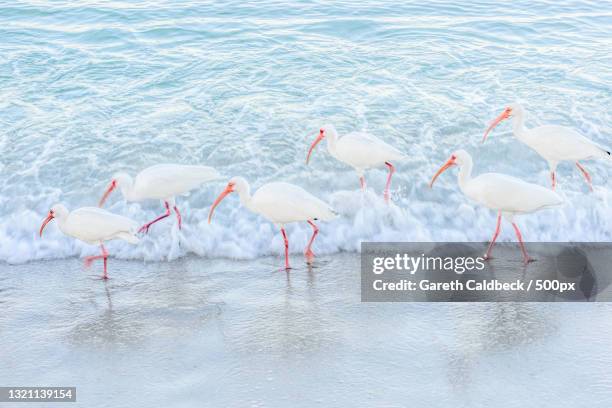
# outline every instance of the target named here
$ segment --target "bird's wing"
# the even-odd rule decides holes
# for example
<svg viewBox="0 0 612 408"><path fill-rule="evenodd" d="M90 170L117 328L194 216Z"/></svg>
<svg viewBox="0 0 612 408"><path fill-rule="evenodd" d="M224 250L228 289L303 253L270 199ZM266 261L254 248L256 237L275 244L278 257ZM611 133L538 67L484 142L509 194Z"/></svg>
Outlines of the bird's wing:
<svg viewBox="0 0 612 408"><path fill-rule="evenodd" d="M339 153L345 158L345 161L356 167L366 168L380 165L387 161L395 161L404 159L405 155L399 150L378 138L370 134L358 132L352 132L339 139L337 148Z"/></svg>
<svg viewBox="0 0 612 408"><path fill-rule="evenodd" d="M142 171L136 176L134 185L136 190L141 193L147 192L150 198L166 198L185 193L199 186L205 182L214 180L219 178L220 176L216 169L206 166L189 165L167 164L160 164L148 168Z"/></svg>
<svg viewBox="0 0 612 408"><path fill-rule="evenodd" d="M121 216L96 207L82 207L71 212L68 217L67 221L70 229L77 238L87 241L92 242L111 239L123 235L133 235L138 226L136 222L126 217Z"/></svg>
<svg viewBox="0 0 612 408"><path fill-rule="evenodd" d="M609 155L608 151L594 142L572 129L567 127L554 125L547 125L534 128L529 130L530 139L529 144L543 156L549 159L560 161L563 160L578 160L604 157Z"/></svg>
<svg viewBox="0 0 612 408"><path fill-rule="evenodd" d="M280 223L298 221L304 221L310 219L330 220L336 217L336 213L328 204L309 193L300 187L289 183L280 182L266 184L258 189L253 196L252 201L254 207L270 220Z"/></svg>
<svg viewBox="0 0 612 408"><path fill-rule="evenodd" d="M526 182L520 179L507 175L496 173L485 173L474 178L470 181L466 189L466 194L473 199L490 208L509 212L522 213L526 213L545 208L557 206L563 204L563 199L555 192L542 186Z"/></svg>

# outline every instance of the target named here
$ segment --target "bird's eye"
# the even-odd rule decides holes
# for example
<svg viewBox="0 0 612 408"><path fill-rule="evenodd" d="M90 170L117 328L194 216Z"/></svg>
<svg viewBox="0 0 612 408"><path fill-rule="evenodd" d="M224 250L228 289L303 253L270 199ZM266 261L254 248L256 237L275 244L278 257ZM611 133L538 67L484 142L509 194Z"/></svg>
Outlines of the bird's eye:
<svg viewBox="0 0 612 408"><path fill-rule="evenodd" d="M324 133L324 129L322 127L320 130L320 133Z"/></svg>
<svg viewBox="0 0 612 408"><path fill-rule="evenodd" d="M456 160L457 156L456 158L456 155L452 155L451 158L451 160Z"/></svg>

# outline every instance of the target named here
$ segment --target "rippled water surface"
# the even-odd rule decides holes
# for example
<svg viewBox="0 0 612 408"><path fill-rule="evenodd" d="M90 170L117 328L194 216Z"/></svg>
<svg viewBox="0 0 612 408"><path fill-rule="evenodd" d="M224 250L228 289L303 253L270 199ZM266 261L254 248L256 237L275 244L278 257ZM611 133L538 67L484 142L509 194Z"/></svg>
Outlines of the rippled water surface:
<svg viewBox="0 0 612 408"><path fill-rule="evenodd" d="M60 200L70 208L96 204L114 171L134 172L160 162L200 163L215 166L226 176L243 175L256 187L271 180L288 180L331 202L344 216L323 227L315 249L321 253L358 250L361 240L485 240L491 235L496 217L487 210L473 206L460 194L454 175L446 174L432 192L426 182L454 148L466 148L475 156L475 172L500 171L542 184L548 184L547 163L512 137L509 123L499 127L484 146L479 143L485 126L508 102L519 101L528 109L528 127L551 122L574 127L597 142L610 146L612 10L603 2L524 2L430 3L302 2L73 2L5 2L0 7L0 259L12 263L93 253L96 249L63 237L53 225L42 241L34 235L49 207ZM207 209L224 184L217 181L179 200L187 226L180 234L169 219L156 226L140 247L112 243L111 252L118 257L153 260L172 259L191 253L202 256L250 258L281 253L282 242L274 226L240 208L236 198L227 199L219 209L213 227L206 224ZM567 207L519 219L528 240L609 241L612 237L610 163L588 162L596 187L592 195L572 164L560 166L560 190L568 199ZM410 159L398 165L393 187L395 207L387 208L379 199L386 175L384 168L367 173L371 195L362 199L354 172L331 157L321 144L308 168L304 162L308 146L323 123L334 123L340 134L366 129L407 153ZM143 222L162 212L158 202L125 205L117 194L109 203L111 209ZM291 251L300 252L308 240L309 226L291 226ZM503 232L502 239L513 239L511 229Z"/></svg>

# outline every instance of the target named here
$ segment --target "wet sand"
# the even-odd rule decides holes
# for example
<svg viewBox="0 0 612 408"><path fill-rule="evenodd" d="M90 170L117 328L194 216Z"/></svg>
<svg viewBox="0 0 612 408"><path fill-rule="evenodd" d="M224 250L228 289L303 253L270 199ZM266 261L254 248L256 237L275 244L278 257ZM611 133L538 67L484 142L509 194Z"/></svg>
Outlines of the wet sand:
<svg viewBox="0 0 612 408"><path fill-rule="evenodd" d="M264 258L254 261L210 260L192 257L171 262L149 263L111 259L109 263L110 281L99 281L100 263L85 271L80 259L40 262L16 266L0 264L0 348L2 352L1 385L36 385L77 386L77 407L115 407L165 406L180 407L309 406L344 407L359 402L369 406L494 407L608 407L612 401L612 307L604 303L479 303L360 303L360 263L358 254L341 254L319 258L314 268L308 268L294 255L295 270L284 272L280 258Z"/></svg>

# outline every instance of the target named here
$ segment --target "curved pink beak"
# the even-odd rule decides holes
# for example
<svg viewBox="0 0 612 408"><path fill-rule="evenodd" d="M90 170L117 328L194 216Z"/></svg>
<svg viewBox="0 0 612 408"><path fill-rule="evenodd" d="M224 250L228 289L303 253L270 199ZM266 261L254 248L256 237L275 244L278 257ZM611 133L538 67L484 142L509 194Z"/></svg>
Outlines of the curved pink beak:
<svg viewBox="0 0 612 408"><path fill-rule="evenodd" d="M315 140L312 144L309 150L306 160L306 164L310 163L309 162L309 159L314 149L319 142L324 139L324 130L322 129L321 128L319 134Z"/></svg>
<svg viewBox="0 0 612 408"><path fill-rule="evenodd" d="M49 211L49 213L45 220L43 222L40 228L39 232L39 236L42 237L42 235L43 231L46 226L54 217L54 215L52 211Z"/></svg>
<svg viewBox="0 0 612 408"><path fill-rule="evenodd" d="M117 183L115 182L117 181L113 179L110 184L106 191L99 202L99 207L102 207L108 197L116 187Z"/></svg>
<svg viewBox="0 0 612 408"><path fill-rule="evenodd" d="M507 108L498 116L498 117L493 120L485 132L483 138L482 142L483 144L486 140L490 131L494 129L500 122L509 118L511 113L511 109Z"/></svg>
<svg viewBox="0 0 612 408"><path fill-rule="evenodd" d="M455 165L456 165L456 157L453 155L437 172L433 177L429 185L431 189L432 188L434 183L439 176L445 171L449 168Z"/></svg>
<svg viewBox="0 0 612 408"><path fill-rule="evenodd" d="M209 210L208 223L210 224L212 219L213 213L215 209L222 200L228 195L234 191L234 184L229 182L225 189L217 198L211 207L210 212Z"/></svg>

